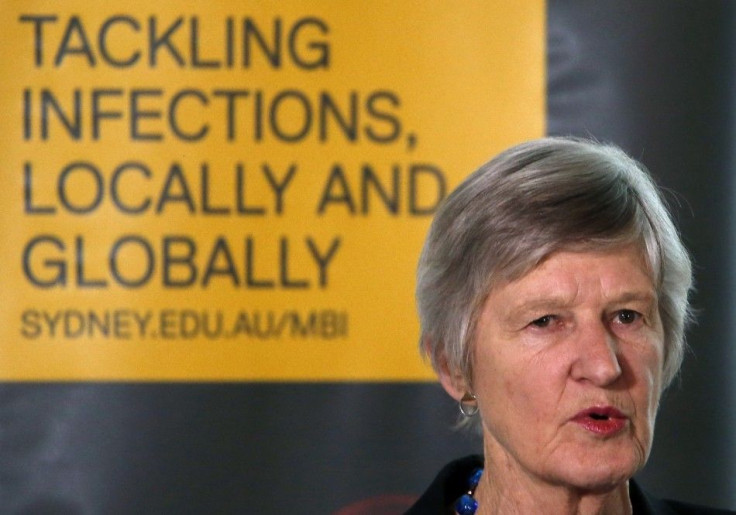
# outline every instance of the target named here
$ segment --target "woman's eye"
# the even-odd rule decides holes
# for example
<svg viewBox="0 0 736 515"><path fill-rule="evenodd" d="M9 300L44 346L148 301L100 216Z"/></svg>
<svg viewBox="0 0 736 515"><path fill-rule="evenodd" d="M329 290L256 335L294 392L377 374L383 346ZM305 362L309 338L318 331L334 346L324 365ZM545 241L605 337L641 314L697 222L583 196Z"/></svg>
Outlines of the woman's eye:
<svg viewBox="0 0 736 515"><path fill-rule="evenodd" d="M635 311L631 310L625 310L618 311L616 315L616 319L619 323L628 325L637 322L641 318L641 314Z"/></svg>
<svg viewBox="0 0 736 515"><path fill-rule="evenodd" d="M530 325L541 328L545 328L550 326L553 321L555 317L554 315L546 315L532 321Z"/></svg>

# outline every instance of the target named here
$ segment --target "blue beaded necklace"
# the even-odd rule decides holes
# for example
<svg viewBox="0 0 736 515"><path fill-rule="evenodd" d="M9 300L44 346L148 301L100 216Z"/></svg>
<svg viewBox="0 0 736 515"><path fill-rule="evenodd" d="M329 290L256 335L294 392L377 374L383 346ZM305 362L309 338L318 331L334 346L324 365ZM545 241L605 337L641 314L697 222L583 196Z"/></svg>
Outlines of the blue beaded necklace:
<svg viewBox="0 0 736 515"><path fill-rule="evenodd" d="M478 507L478 502L473 496L476 488L478 485L483 472L483 468L476 468L471 475L468 481L468 491L457 500L455 504L455 509L458 515L474 515Z"/></svg>

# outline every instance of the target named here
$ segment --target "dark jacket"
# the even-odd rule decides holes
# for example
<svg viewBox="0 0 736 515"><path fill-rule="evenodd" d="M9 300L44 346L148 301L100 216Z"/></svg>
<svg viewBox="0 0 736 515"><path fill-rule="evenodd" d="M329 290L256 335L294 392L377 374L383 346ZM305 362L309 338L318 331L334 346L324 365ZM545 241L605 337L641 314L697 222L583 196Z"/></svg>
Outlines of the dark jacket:
<svg viewBox="0 0 736 515"><path fill-rule="evenodd" d="M452 506L459 497L467 491L467 481L474 469L483 466L483 456L470 456L453 462L443 468L426 491L406 513L406 515L445 515L454 513ZM734 511L713 509L676 501L656 499L642 490L632 479L629 484L629 491L634 515L721 515L736 514Z"/></svg>

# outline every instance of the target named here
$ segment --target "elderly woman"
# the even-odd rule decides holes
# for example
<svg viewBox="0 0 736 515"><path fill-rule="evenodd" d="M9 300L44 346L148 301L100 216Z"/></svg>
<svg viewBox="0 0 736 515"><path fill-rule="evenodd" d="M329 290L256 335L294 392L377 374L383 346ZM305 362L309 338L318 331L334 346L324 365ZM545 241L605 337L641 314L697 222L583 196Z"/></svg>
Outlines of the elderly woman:
<svg viewBox="0 0 736 515"><path fill-rule="evenodd" d="M417 296L422 330L421 343L448 394L458 401L467 425L477 425L483 437L484 457L471 457L449 464L408 513L511 514L601 513L612 514L728 513L653 498L643 493L631 478L645 463L650 453L659 398L678 372L682 360L692 264L654 184L642 167L617 148L580 140L547 138L518 145L502 153L470 176L447 198L433 222L419 262Z"/></svg>

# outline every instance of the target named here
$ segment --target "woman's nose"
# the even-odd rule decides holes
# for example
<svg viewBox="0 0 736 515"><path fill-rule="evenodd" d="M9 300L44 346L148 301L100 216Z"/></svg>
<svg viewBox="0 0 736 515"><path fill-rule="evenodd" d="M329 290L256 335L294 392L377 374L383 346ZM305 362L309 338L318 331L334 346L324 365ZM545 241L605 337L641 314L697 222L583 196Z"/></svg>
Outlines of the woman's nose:
<svg viewBox="0 0 736 515"><path fill-rule="evenodd" d="M575 335L574 350L574 359L571 371L572 377L579 381L588 381L597 386L607 386L616 381L623 374L618 353L618 343L616 338L607 327L603 321L599 320L594 322L590 321L581 325Z"/></svg>

